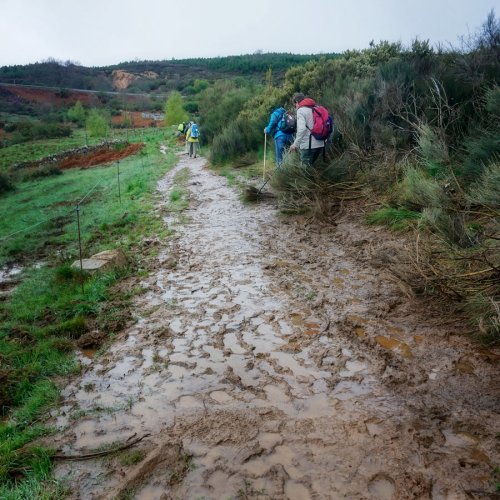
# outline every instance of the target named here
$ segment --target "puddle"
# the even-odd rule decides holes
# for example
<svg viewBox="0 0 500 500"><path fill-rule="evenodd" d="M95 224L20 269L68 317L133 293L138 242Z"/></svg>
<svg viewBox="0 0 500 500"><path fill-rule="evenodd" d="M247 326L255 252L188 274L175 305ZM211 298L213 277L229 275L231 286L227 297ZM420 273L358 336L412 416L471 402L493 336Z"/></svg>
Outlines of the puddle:
<svg viewBox="0 0 500 500"><path fill-rule="evenodd" d="M471 447L477 445L479 441L477 437L465 432L459 432L455 433L450 429L446 429L442 431L442 432L446 440L445 446L465 448L466 447Z"/></svg>
<svg viewBox="0 0 500 500"><path fill-rule="evenodd" d="M82 355L89 359L93 359L98 349L96 348L88 348L86 349L81 349Z"/></svg>
<svg viewBox="0 0 500 500"><path fill-rule="evenodd" d="M165 492L162 486L149 485L143 488L142 488L135 494L134 499L137 500L161 500L165 498Z"/></svg>
<svg viewBox="0 0 500 500"><path fill-rule="evenodd" d="M378 344L384 348L395 352L399 354L405 358L412 358L413 356L411 349L407 344L398 340L382 336L376 336L375 339Z"/></svg>
<svg viewBox="0 0 500 500"><path fill-rule="evenodd" d="M362 327L357 327L359 328L355 328L355 333L358 338L363 339L361 338L366 338L366 333L364 328Z"/></svg>
<svg viewBox="0 0 500 500"><path fill-rule="evenodd" d="M395 488L393 480L387 476L380 475L373 478L369 483L368 488L371 498L379 500L391 500L395 498Z"/></svg>
<svg viewBox="0 0 500 500"><path fill-rule="evenodd" d="M284 490L287 500L312 500L312 497L308 488L307 488L302 484L295 481L290 481L286 481Z"/></svg>
<svg viewBox="0 0 500 500"><path fill-rule="evenodd" d="M455 364L455 369L459 372L471 375L475 373L474 367L470 362L466 361L460 361Z"/></svg>
<svg viewBox="0 0 500 500"><path fill-rule="evenodd" d="M354 324L368 324L369 322L369 320L365 318L361 317L357 315L348 315L347 318L348 321Z"/></svg>

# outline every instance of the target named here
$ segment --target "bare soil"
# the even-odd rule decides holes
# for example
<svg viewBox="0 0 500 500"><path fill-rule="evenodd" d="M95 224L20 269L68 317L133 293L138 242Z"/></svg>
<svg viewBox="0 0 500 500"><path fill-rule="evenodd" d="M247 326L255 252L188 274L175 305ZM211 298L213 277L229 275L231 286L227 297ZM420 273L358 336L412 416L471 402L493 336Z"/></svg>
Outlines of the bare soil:
<svg viewBox="0 0 500 500"><path fill-rule="evenodd" d="M130 125L134 128L151 127L160 126L164 125L162 121L159 122L152 119L143 117L143 113L139 111L135 111L131 112L128 112L112 117L112 123L116 125L123 124L126 118L130 118L132 125Z"/></svg>
<svg viewBox="0 0 500 500"><path fill-rule="evenodd" d="M104 146L100 149L84 154L77 154L70 156L59 162L60 169L83 168L115 162L136 153L144 147L144 143L134 143L128 145L121 149L117 149L108 146Z"/></svg>
<svg viewBox="0 0 500 500"><path fill-rule="evenodd" d="M367 228L347 211L334 225L281 216L270 201L245 206L224 179L207 171L203 158L183 159L157 186L164 200L158 208L174 238L148 242L159 250L156 269L146 278L137 278L128 284L145 290L134 302L135 323L122 331L108 351L99 357L91 349L81 355L85 372L64 389L61 409L53 415L60 432L51 443L67 455L81 455L125 444L127 440L145 437L132 449L97 459L61 461L56 476L69 482L71 498L204 499L444 499L495 498L494 467L498 462L498 351L484 351L468 340L464 320L447 312L442 304L414 298L383 266L404 242L383 230ZM186 166L190 171L191 207L182 214L164 213L174 174Z"/></svg>

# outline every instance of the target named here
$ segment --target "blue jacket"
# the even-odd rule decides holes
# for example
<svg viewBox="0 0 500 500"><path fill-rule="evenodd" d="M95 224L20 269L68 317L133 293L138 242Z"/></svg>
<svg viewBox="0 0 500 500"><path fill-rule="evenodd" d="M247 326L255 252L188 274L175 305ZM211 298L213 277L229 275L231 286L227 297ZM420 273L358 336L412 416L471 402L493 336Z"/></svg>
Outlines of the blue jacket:
<svg viewBox="0 0 500 500"><path fill-rule="evenodd" d="M269 122L265 130L266 134L270 134L273 129L274 131L273 137L276 138L282 136L291 139L293 134L288 134L278 129L278 124L281 119L282 115L285 110L281 107L277 107L273 112L270 117Z"/></svg>

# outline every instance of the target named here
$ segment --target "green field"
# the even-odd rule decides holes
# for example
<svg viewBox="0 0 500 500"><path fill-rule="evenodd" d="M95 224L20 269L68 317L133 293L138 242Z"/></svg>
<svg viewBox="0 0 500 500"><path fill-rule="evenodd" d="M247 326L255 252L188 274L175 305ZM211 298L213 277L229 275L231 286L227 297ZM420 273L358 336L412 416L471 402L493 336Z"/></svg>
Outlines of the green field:
<svg viewBox="0 0 500 500"><path fill-rule="evenodd" d="M51 480L51 450L35 445L37 438L52 432L45 424L48 409L57 406L59 391L54 378L78 373L80 368L74 357L75 340L92 326L106 333L110 338L126 321L132 294L115 290L112 286L128 275L145 272L147 253L140 245L144 238L154 236L169 237L160 218L154 211L156 183L176 162L175 154L162 155L159 151L160 142L173 144L173 134L152 129L140 135L146 145L140 152L119 162L120 176L117 163L85 169L66 170L63 174L16 184L15 190L0 195L0 267L13 264L22 266L21 281L7 300L0 301L0 406L3 419L0 425L0 499L59 498L65 495L63 486ZM87 257L101 250L120 247L130 256L130 267L126 270L91 276L83 275L69 265L79 256L77 217L77 205L80 213L80 228L83 256ZM52 151L63 150L70 145L67 140L49 141ZM42 154L39 145L21 145L28 156ZM16 151L2 151L4 157L15 157L22 161L21 147L14 147Z"/></svg>

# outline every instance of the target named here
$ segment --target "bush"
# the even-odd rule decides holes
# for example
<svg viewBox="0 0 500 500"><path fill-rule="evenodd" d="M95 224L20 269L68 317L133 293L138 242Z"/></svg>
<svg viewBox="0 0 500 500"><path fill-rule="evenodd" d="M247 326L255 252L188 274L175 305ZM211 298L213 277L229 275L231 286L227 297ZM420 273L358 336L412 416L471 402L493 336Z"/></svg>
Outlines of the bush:
<svg viewBox="0 0 500 500"><path fill-rule="evenodd" d="M443 178L447 171L447 166L450 160L443 130L438 128L433 128L427 125L422 125L418 127L418 147L424 165L426 166L427 172L430 176L438 178Z"/></svg>
<svg viewBox="0 0 500 500"><path fill-rule="evenodd" d="M399 191L398 199L403 206L411 210L422 210L429 207L440 209L447 205L447 199L441 187L437 181L428 177L417 167L409 165L405 169L404 178L398 187Z"/></svg>
<svg viewBox="0 0 500 500"><path fill-rule="evenodd" d="M61 175L63 172L55 162L50 164L43 164L38 167L30 168L23 169L19 171L18 175L21 181L27 181L42 178L58 175Z"/></svg>
<svg viewBox="0 0 500 500"><path fill-rule="evenodd" d="M238 119L225 128L214 140L210 154L210 161L216 165L225 163L238 157L253 149L257 149L263 140L261 129L258 124L251 122L242 118Z"/></svg>
<svg viewBox="0 0 500 500"><path fill-rule="evenodd" d="M469 193L469 200L472 204L484 206L496 211L500 211L500 161L496 161L487 167L478 181L471 186Z"/></svg>

